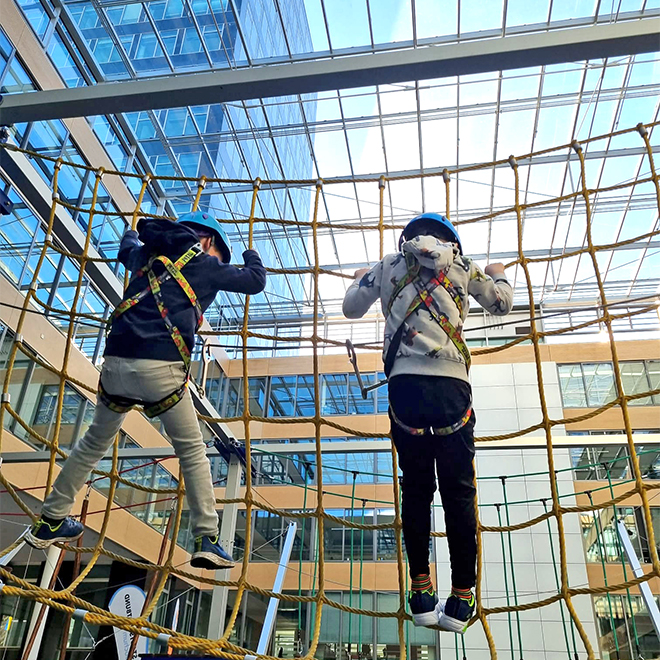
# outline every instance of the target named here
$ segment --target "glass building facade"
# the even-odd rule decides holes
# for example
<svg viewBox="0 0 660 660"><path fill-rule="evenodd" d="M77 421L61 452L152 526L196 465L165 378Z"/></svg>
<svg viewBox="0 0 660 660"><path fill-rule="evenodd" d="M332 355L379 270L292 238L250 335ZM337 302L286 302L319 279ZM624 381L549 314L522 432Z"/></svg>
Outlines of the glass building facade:
<svg viewBox="0 0 660 660"><path fill-rule="evenodd" d="M22 11L68 88L118 80L231 67L252 57L272 57L283 53L286 48L304 52L312 46L303 0L284 3L279 7L262 1L182 0L103 6L89 2L56 3L50 0L20 0ZM271 125L314 123L316 116L316 94L245 103L219 104L91 117L87 120L118 171L190 178L194 181L163 181L150 183L141 210L177 216L190 210L200 177L237 179L276 178L303 179L312 177L311 141L301 133L281 140L274 138L254 139ZM209 184L198 208L229 222L226 227L238 263L246 246L252 194L250 187ZM289 268L308 260L306 231L265 228L256 223L253 244L269 267ZM14 138L21 146L76 162L86 162L60 120L14 127ZM260 191L255 217L309 219L310 190L281 188ZM304 279L301 275L270 276L266 291L252 298L252 315L273 317L273 305L289 300L292 304L303 299ZM1 93L14 93L37 88L17 57L7 66L13 44L3 34L0 46L5 65L0 71ZM242 316L243 298L236 294L222 293L205 316L214 327L234 327ZM103 237L95 235L95 243L111 257L127 225L122 218L111 219ZM77 181L74 168L65 168L64 198L75 205L85 187L89 196L94 181ZM125 180L135 198L140 191L139 178ZM107 198L104 203L111 209L114 202ZM287 21L286 37L281 20Z"/></svg>

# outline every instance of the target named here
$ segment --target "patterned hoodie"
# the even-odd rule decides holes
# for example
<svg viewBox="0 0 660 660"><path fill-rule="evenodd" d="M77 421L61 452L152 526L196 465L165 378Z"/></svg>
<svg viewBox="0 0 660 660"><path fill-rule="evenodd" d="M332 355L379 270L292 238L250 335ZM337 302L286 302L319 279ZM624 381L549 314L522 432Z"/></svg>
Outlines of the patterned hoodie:
<svg viewBox="0 0 660 660"><path fill-rule="evenodd" d="M354 319L362 317L379 297L383 312L386 316L383 357L385 361L391 340L403 322L407 310L418 293L413 282L404 287L389 305L397 283L406 276L407 270L405 255L410 253L421 266L420 275L424 284L443 271L456 290L462 302L462 316L449 293L441 286L434 288L432 296L451 323L460 333L464 341L463 324L469 310L468 294L472 295L486 310L495 315L506 315L511 311L514 291L503 274L497 275L495 280L485 274L471 259L460 254L455 244L444 242L432 236L420 235L402 244L402 253L388 255L358 281L353 282L346 292L343 304L343 313L348 318ZM422 304L406 321L390 377L402 374L418 374L452 377L469 382L465 361L460 352L439 324L435 321L426 307Z"/></svg>

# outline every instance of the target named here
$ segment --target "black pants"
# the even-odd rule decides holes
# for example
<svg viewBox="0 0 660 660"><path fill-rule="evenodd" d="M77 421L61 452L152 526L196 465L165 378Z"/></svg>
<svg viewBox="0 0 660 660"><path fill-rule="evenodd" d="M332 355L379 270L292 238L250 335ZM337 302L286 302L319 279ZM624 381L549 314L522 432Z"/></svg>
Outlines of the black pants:
<svg viewBox="0 0 660 660"><path fill-rule="evenodd" d="M475 586L476 556L476 531L474 469L474 441L473 432L475 420L474 412L468 423L456 433L445 436L429 434L417 436L409 434L392 421L392 436L398 453L400 466L403 473L402 490L402 515L403 531L411 577L429 573L429 551L431 507L436 487L436 469L445 518L452 574L452 586L465 589ZM445 427L457 422L465 412L471 400L471 389L468 383L454 378L410 375L402 375L393 377L389 384L389 401L400 422L414 428Z"/></svg>

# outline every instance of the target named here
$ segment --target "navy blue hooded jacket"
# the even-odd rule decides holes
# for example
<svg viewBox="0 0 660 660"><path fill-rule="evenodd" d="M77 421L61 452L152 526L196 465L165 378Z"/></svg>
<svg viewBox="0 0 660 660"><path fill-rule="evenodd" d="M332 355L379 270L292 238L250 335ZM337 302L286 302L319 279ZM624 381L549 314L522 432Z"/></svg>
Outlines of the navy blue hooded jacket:
<svg viewBox="0 0 660 660"><path fill-rule="evenodd" d="M181 361L181 356L158 310L154 297L150 294L133 307L114 320L106 344L105 355L121 357ZM248 294L258 294L265 288L266 272L257 251L247 250L242 254L246 266L242 269L223 263L215 257L201 253L182 268L182 273L196 293L202 312L208 308L220 290ZM128 230L121 240L118 259L130 271L136 271L145 265L151 255L166 256L173 262L199 241L193 229L168 220L140 219L137 232ZM173 277L161 284L162 297L174 325L178 328L192 353L196 324L196 314L187 296ZM147 274L132 279L124 295L124 300L137 294L149 286ZM166 271L163 263L155 262L153 268L157 276Z"/></svg>

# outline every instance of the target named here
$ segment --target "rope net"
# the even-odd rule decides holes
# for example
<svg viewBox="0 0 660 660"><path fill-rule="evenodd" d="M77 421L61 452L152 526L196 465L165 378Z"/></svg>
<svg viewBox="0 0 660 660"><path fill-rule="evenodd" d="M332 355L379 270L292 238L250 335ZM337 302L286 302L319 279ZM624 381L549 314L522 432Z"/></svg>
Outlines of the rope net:
<svg viewBox="0 0 660 660"><path fill-rule="evenodd" d="M330 607L362 617L395 618L397 623L400 658L407 658L406 567L402 543L399 480L392 478L394 515L392 523L364 524L364 500L361 521L344 519L326 512L321 438L326 427L356 438L388 437L344 426L321 415L319 349L342 343L319 336L320 278L353 276L320 268L319 229L334 228L378 232L380 258L384 257L385 232L403 227L384 221L384 192L389 181L435 177L445 192L447 217L450 205L451 182L460 173L508 166L514 200L510 207L455 224L486 223L499 216L514 217L517 229L517 256L506 268L517 266L523 274L530 314L530 332L504 345L475 349L473 355L492 354L526 342L532 343L543 421L514 433L476 438L478 443L509 439L541 430L545 437L550 497L542 501L545 513L516 524L510 524L508 508L497 505L498 526L487 526L478 521L478 552L476 613L471 625L481 626L492 658L498 657L488 617L506 612L509 622L523 611L559 603L569 658L583 652L591 660L597 656L574 606L575 596L620 593L660 575L660 565L649 504L649 492L660 487L660 483L644 483L634 442L629 413L629 402L660 393L660 389L631 395L625 395L613 327L616 321L658 308L656 299L637 310L622 312L608 302L597 254L637 242L649 241L660 233L656 220L649 232L605 245L594 244L594 197L620 190L632 196L637 186L651 185L660 212L660 184L648 135L658 121L574 143L477 166L447 170L442 173L359 179L378 187L379 215L378 225L340 224L319 219L323 187L355 181L349 178L325 181L295 181L184 179L198 190L192 210L196 210L206 184L251 184L252 189L249 219L220 221L247 228L247 246L253 246L255 226L297 228L310 233L313 262L310 266L291 269L267 268L271 274L311 274L313 309L312 335L294 340L312 347L315 415L303 418L267 418L253 415L246 403L241 417L217 418L199 415L208 422L243 422L247 465L252 465L252 423L291 424L312 423L315 430L315 506L307 506L307 487L302 511L281 510L259 500L250 468L245 471L245 495L237 499L217 499L218 505L241 504L249 521L254 510L266 511L286 519L317 520L315 582L308 594L278 594L251 581L250 552L245 552L237 580L217 580L184 571L172 562L180 527L185 487L180 473L176 490L143 486L121 474L118 467L118 437L114 444L110 471L94 470L95 478L109 478L107 502L97 543L92 547L62 545L62 549L74 556L78 569L84 556L87 564L65 589L41 588L1 567L2 595L30 599L90 624L115 626L135 634L165 642L174 650L190 650L223 658L242 659L251 651L229 641L246 592L299 604L313 603L310 644L303 658L313 659L318 648L323 613ZM53 171L52 200L45 238L16 322L15 337L8 356L0 413L0 426L10 417L50 453L45 488L49 493L55 476L56 457L68 455L59 445L66 383L95 395L95 386L76 378L68 371L76 324L85 321L104 322L102 318L78 310L86 267L93 261L113 261L90 255L93 222L104 215L117 214L96 204L102 178L118 177L125 182L138 175L95 168L25 151L4 143L3 149L23 152L48 164ZM597 514L635 495L639 498L648 534L651 570L640 577L629 578L624 571L625 582L595 587L569 585L564 517L578 513ZM632 470L632 487L616 495L610 484L610 500L579 506L564 506L558 489L552 433L555 426L594 418L615 406L621 409ZM545 337L573 332L595 325L606 331L618 394L613 401L570 420L549 417L539 345ZM373 611L337 602L326 594L333 583L326 565L323 520L359 531L393 529L398 577L398 608L393 611ZM502 607L486 607L481 597L483 570L483 534L500 534L504 559L506 538L511 552L511 532L545 526L549 535L556 534L558 553L551 540L557 592L536 601L520 603L516 593L515 575L512 571L512 598ZM535 264L546 264L583 256L592 266L598 291L598 312L593 320L548 331L538 330L537 308L530 270ZM106 535L116 489L119 485L142 491L152 497L172 498L174 504L157 564L138 562L110 551L106 546ZM236 596L222 636L218 639L195 638L158 625L150 620L170 576L179 576L194 582L236 589ZM139 618L117 616L74 594L101 556L148 571L151 579L146 605ZM584 247L550 256L527 256L523 247L524 218L528 209L565 202L582 203L586 221ZM59 379L54 430L50 440L36 431L13 409L9 391L12 373L21 353ZM585 152L589 143L636 135L642 141L650 175L634 175L615 185L589 188ZM528 203L521 201L520 163L533 167L536 157L552 154L578 158L580 180L576 192ZM43 303L36 295L40 272L48 251L55 251L77 261L80 266L69 312ZM259 193L270 184L313 187L313 213L310 222L256 217ZM66 342L61 366L53 366L35 355L23 341L22 332L35 308L61 316L65 321ZM55 217L59 206L87 218L83 252L75 255L59 247L53 239ZM250 401L248 343L253 338L291 342L291 337L255 332L250 327L250 297L245 298L242 326L236 330L204 331L205 335L238 336L242 353L243 401ZM94 181L91 205L81 209L61 199L58 184L64 168L89 172ZM143 176L135 208L122 212L134 227L142 213L141 204L150 180L173 181L174 177ZM0 466L0 482L21 510L34 521L36 516L10 481L5 466ZM251 549L252 527L245 525L245 549ZM397 454L391 448L392 475L397 475ZM0 553L5 554L21 543L20 539ZM87 499L80 516L85 520ZM518 617L519 648L522 652Z"/></svg>

